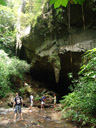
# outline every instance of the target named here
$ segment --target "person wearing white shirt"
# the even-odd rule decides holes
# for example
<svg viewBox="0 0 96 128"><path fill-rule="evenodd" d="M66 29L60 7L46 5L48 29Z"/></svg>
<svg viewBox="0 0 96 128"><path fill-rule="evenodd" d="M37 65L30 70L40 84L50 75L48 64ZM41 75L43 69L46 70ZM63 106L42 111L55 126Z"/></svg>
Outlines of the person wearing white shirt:
<svg viewBox="0 0 96 128"><path fill-rule="evenodd" d="M31 93L29 100L30 98L30 107L34 106L33 105L33 95Z"/></svg>

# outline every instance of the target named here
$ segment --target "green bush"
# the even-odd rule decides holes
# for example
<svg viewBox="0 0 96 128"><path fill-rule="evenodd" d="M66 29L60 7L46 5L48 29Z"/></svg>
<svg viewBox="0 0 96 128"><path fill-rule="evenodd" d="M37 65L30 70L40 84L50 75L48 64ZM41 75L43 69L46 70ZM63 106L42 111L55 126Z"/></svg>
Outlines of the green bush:
<svg viewBox="0 0 96 128"><path fill-rule="evenodd" d="M9 55L14 55L15 44L16 34L16 19L14 15L13 10L7 6L4 6L0 5L0 49L2 49L6 51Z"/></svg>
<svg viewBox="0 0 96 128"><path fill-rule="evenodd" d="M71 85L71 89L74 91L66 96L63 96L63 100L59 101L64 105L63 112L64 118L68 118L68 117L75 121L82 123L82 125L85 125L87 123L96 123L96 119L94 117L96 114L95 109L96 111L96 48L89 50L84 54L81 69L79 73L78 72L79 76L78 80L73 80L73 88Z"/></svg>
<svg viewBox="0 0 96 128"><path fill-rule="evenodd" d="M0 97L3 97L7 95L7 93L8 93L16 88L15 85L15 83L17 79L21 79L22 81L24 74L24 73L29 71L30 67L25 61L22 61L16 58L17 57L11 58L9 58L7 54L2 50L0 50Z"/></svg>

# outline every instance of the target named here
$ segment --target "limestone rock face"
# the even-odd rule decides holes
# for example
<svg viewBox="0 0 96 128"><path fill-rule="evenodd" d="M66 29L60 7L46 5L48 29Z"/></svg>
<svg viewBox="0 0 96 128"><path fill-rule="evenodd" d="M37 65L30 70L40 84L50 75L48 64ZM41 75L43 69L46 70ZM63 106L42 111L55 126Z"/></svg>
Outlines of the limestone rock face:
<svg viewBox="0 0 96 128"><path fill-rule="evenodd" d="M73 71L74 77L79 70L79 69L81 61L81 57L84 52L89 49L96 47L96 19L94 18L96 14L96 12L93 12L92 8L90 8L90 4L88 3L84 5L84 11L83 13L80 5L71 5L71 14L70 12L71 18L70 23L71 27L72 28L68 29L68 20L67 13L68 13L66 8L62 9L62 11L58 13L51 7L50 7L47 2L46 5L43 10L42 14L38 17L37 21L34 27L32 27L30 33L26 36L22 38L22 43L25 48L25 52L27 57L30 61L32 66L32 74L34 74L34 78L36 76L40 77L39 80L43 79L47 82L49 81L55 83L59 83L59 85L64 84L66 83L66 87L69 83L68 82L68 73ZM84 24L83 22L82 17L82 13L84 17ZM84 31L84 26L85 24L85 29ZM89 16L88 14L90 14L90 18Z"/></svg>
<svg viewBox="0 0 96 128"><path fill-rule="evenodd" d="M83 31L77 34L72 34L68 37L71 38L71 42L72 44L67 45L63 45L61 46L59 51L61 52L59 53L69 52L67 51L76 52L85 52L85 51L93 48L96 47L96 35L95 37L96 30L85 30L87 31ZM69 38L68 42L70 40Z"/></svg>

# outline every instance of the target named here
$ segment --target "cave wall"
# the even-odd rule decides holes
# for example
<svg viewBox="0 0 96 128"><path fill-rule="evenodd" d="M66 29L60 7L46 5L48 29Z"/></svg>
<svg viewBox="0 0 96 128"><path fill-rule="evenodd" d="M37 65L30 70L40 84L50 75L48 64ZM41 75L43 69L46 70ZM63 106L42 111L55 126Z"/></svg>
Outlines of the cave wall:
<svg viewBox="0 0 96 128"><path fill-rule="evenodd" d="M26 55L27 61L28 59L31 64L31 73L32 77L33 77L39 81L43 82L48 83L50 87L54 89L54 87L56 91L60 93L68 93L68 86L69 86L71 82L68 77L68 72L72 72L74 77L76 78L78 77L77 72L78 72L80 67L82 54L87 50L96 47L96 18L95 20L96 11L91 10L93 5L94 7L94 3L86 2L85 3L83 7L84 11L83 16L84 14L84 22L86 23L83 23L82 16L82 9L80 5L71 5L70 11L71 9L70 18L71 18L70 23L71 27L72 28L68 29L68 20L67 13L68 15L67 8L66 8L61 7L62 11L58 13L56 11L52 6L51 7L47 1L41 15L37 17L37 21L34 27L31 27L31 29L30 33L26 36L22 38L22 46L24 47L23 51ZM23 58L22 52L21 52L20 56L22 56L21 58ZM63 89L65 91L60 91ZM85 31L84 28L84 24L85 26Z"/></svg>

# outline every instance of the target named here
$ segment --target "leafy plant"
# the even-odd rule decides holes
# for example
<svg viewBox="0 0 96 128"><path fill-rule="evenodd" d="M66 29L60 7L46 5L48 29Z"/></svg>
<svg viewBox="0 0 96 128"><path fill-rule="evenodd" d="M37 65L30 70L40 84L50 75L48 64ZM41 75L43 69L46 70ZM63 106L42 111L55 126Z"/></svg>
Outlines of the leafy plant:
<svg viewBox="0 0 96 128"><path fill-rule="evenodd" d="M15 82L19 79L23 79L24 73L29 71L30 66L24 61L18 60L20 59L13 57L15 58L9 58L7 54L2 50L0 50L0 97L3 97L7 95L10 91L14 91L16 85Z"/></svg>
<svg viewBox="0 0 96 128"><path fill-rule="evenodd" d="M66 7L68 3L69 2L73 4L73 3L76 4L83 4L85 0L50 0L50 4L54 4L54 8L58 8L58 7L62 6Z"/></svg>
<svg viewBox="0 0 96 128"><path fill-rule="evenodd" d="M14 44L15 40L16 33L15 28L15 17L12 11L12 9L8 8L10 7L0 5L0 49L4 49L8 54L13 54L14 53L15 43Z"/></svg>
<svg viewBox="0 0 96 128"><path fill-rule="evenodd" d="M6 4L5 0L0 0L0 4L4 6L6 6Z"/></svg>
<svg viewBox="0 0 96 128"><path fill-rule="evenodd" d="M63 112L64 118L70 118L74 121L80 122L83 126L84 125L87 123L96 123L96 119L94 117L96 114L95 115L96 105L96 48L89 50L84 54L82 64L81 69L78 74L79 74L79 76L78 80L73 81L73 86L74 86L72 91L74 91L66 96L63 96L63 100L59 101L64 105L63 109Z"/></svg>

